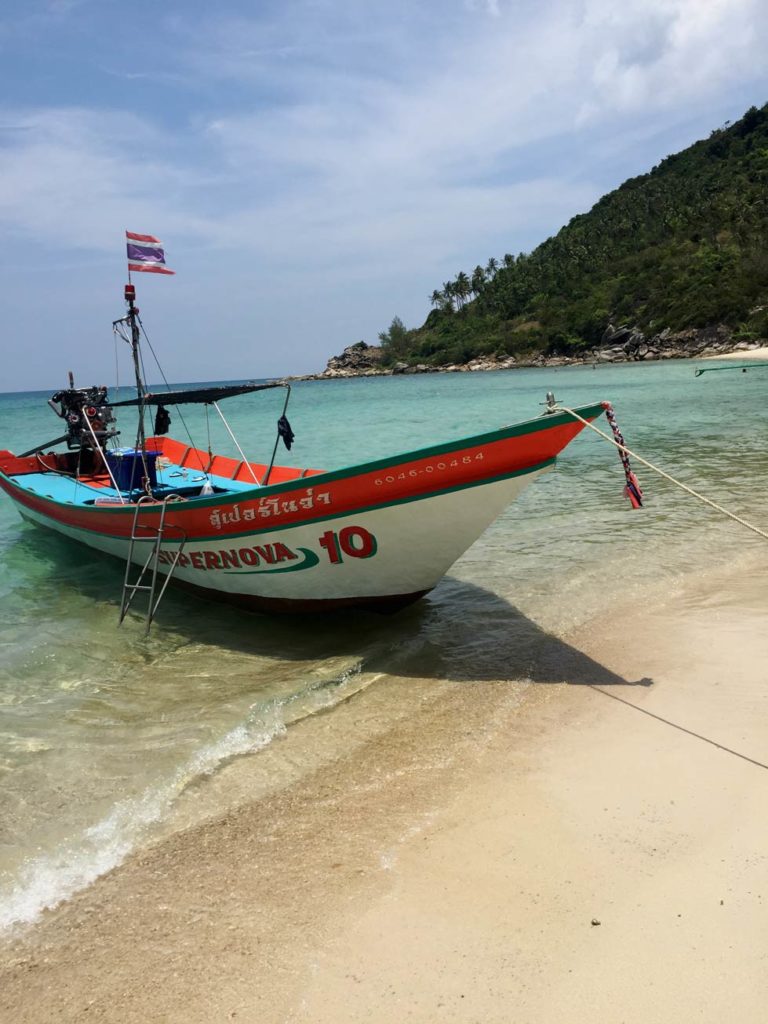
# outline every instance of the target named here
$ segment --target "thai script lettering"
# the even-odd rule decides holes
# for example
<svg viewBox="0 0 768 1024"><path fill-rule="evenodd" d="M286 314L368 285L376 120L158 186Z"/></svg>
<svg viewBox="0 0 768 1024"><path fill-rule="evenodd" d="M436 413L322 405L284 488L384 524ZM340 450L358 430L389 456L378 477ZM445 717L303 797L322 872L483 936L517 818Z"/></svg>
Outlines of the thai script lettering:
<svg viewBox="0 0 768 1024"><path fill-rule="evenodd" d="M216 508L212 509L208 519L215 529L220 530L226 526L235 525L241 522L252 521L258 517L262 519L271 519L312 509L319 505L331 505L331 494L326 491L315 492L310 486L303 495L283 499L279 495L260 499L255 507L247 506L241 509L240 505L236 504L226 509Z"/></svg>
<svg viewBox="0 0 768 1024"><path fill-rule="evenodd" d="M213 509L210 514L209 520L216 529L221 529L222 526L255 520L256 516L256 510L251 507L246 507L241 510L240 504L236 504L227 510L222 510L218 508Z"/></svg>

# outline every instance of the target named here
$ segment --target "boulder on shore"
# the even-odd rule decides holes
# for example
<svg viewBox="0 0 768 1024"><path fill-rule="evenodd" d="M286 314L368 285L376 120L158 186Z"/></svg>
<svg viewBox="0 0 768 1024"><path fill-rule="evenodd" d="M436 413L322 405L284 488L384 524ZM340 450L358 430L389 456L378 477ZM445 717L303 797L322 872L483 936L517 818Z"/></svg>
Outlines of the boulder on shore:
<svg viewBox="0 0 768 1024"><path fill-rule="evenodd" d="M370 372L377 373L384 372L382 365L382 349L377 346L372 346L360 341L344 349L342 353L329 359L322 377L347 377L363 375Z"/></svg>

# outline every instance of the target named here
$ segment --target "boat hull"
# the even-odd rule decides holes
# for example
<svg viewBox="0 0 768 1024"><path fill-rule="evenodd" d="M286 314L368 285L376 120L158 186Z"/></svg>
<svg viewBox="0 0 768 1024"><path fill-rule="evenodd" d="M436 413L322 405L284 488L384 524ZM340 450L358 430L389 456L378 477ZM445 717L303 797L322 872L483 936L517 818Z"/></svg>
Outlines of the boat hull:
<svg viewBox="0 0 768 1024"><path fill-rule="evenodd" d="M187 540L172 580L207 595L253 609L303 611L356 605L396 609L414 601L432 589L450 567L530 482L552 467L547 466L500 481L313 522L252 533ZM29 508L21 508L24 519L126 561L131 540L120 537L108 537L54 520ZM161 544L159 572L167 573L179 541ZM143 564L154 542L151 537L134 545L134 561Z"/></svg>
<svg viewBox="0 0 768 1024"><path fill-rule="evenodd" d="M273 485L167 503L158 566L160 573L168 573L181 544L183 550L173 571L173 581L211 597L258 609L300 611L359 605L389 610L408 604L429 591L480 535L533 480L553 467L556 456L584 426L566 414L556 414L501 430L343 470L298 477ZM24 519L125 561L131 554L131 535L138 522L132 560L143 565L154 545L161 514L160 504L142 504L137 519L135 504L99 504L99 498L87 499L69 483L46 473L10 475L11 456L0 474L0 485L11 495ZM153 439L159 449L186 465L171 439ZM601 404L578 410L585 419L595 419L602 411Z"/></svg>

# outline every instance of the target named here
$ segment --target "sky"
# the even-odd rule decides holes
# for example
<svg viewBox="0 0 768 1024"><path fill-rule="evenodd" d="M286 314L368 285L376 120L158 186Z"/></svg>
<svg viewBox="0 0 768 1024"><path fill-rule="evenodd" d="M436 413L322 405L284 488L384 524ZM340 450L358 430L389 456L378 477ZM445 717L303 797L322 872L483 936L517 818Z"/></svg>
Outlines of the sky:
<svg viewBox="0 0 768 1024"><path fill-rule="evenodd" d="M159 236L176 276L134 275L143 322L169 381L246 379L320 371L330 357L360 339L374 344L396 315L410 327L424 323L434 288L494 256L529 251L625 180L768 100L768 4L763 0L425 0L227 0L218 1L29 0L0 5L0 290L2 309L0 391L60 388L72 368L78 384L115 383L117 357L121 384L129 378L126 345L113 342L111 322L124 313L125 230Z"/></svg>

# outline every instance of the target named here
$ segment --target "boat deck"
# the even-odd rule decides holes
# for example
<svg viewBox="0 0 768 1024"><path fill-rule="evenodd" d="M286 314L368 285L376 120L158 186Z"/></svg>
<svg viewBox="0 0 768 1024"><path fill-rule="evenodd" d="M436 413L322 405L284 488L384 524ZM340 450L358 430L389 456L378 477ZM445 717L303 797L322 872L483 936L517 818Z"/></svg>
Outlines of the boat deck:
<svg viewBox="0 0 768 1024"><path fill-rule="evenodd" d="M24 489L63 503L83 505L118 502L129 498L130 492L117 490L107 474L75 477L54 471L10 475ZM230 493L250 490L259 485L252 482L236 481L211 474L205 475L199 472L190 472L171 464L157 473L157 487L153 488L154 496L160 498L174 493L186 497L197 496L208 479L215 493Z"/></svg>
<svg viewBox="0 0 768 1024"><path fill-rule="evenodd" d="M166 437L147 439L147 449L159 453L156 462L157 487L153 487L153 495L159 499L175 494L188 499L198 496L207 481L217 494L244 492L260 486L267 472L267 465L240 461L221 455L211 456L207 453ZM109 473L103 471L75 474L65 468L68 458L74 464L73 453L47 453L42 456L17 457L4 451L0 456L0 470L26 490L65 504L85 505L122 503L136 497L138 491L117 490ZM319 474L321 470L273 466L269 478L270 485Z"/></svg>

